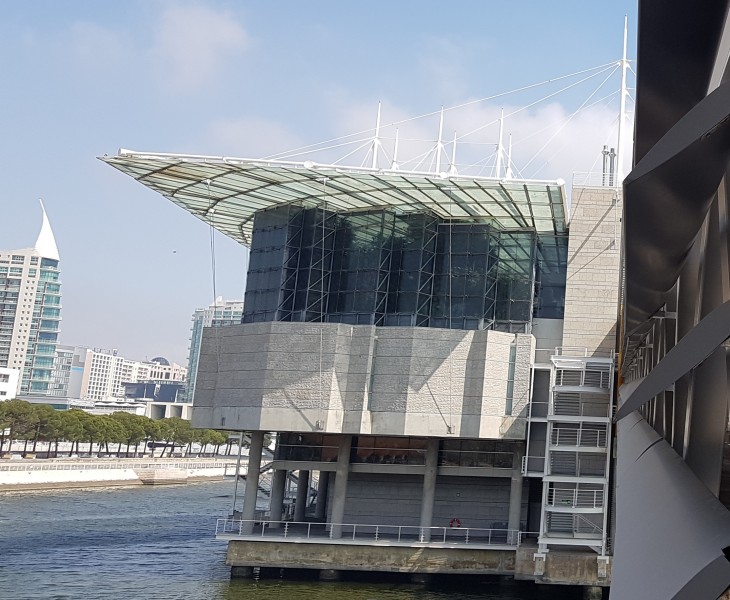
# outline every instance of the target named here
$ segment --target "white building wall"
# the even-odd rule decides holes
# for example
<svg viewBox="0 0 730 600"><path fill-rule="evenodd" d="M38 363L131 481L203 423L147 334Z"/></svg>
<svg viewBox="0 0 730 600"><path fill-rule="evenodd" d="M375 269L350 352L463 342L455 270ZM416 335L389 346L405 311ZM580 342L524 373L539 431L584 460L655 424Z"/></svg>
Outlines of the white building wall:
<svg viewBox="0 0 730 600"><path fill-rule="evenodd" d="M20 381L20 370L18 369L6 367L0 367L0 401L10 400L16 397L19 389Z"/></svg>

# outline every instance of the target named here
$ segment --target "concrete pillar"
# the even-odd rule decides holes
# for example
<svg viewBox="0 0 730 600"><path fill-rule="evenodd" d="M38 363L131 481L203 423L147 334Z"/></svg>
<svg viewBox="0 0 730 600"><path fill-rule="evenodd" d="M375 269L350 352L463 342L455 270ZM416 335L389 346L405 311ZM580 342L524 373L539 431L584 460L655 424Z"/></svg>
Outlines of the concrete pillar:
<svg viewBox="0 0 730 600"><path fill-rule="evenodd" d="M317 520L326 521L326 516L327 500L329 481L330 473L326 471L320 471L319 475L316 508L315 516Z"/></svg>
<svg viewBox="0 0 730 600"><path fill-rule="evenodd" d="M333 493L333 500L331 516L332 524L330 534L331 539L340 539L342 536L342 529L341 525L344 518L345 509L350 456L352 441L352 435L343 435L340 439L335 481Z"/></svg>
<svg viewBox="0 0 730 600"><path fill-rule="evenodd" d="M252 567L244 566L232 566L231 569L231 578L252 578L254 574Z"/></svg>
<svg viewBox="0 0 730 600"><path fill-rule="evenodd" d="M287 476L287 469L276 469L273 474L271 491L270 514L270 528L275 529L279 528L283 512L283 504L285 493L285 487Z"/></svg>
<svg viewBox="0 0 730 600"><path fill-rule="evenodd" d="M583 589L583 600L602 600L603 594L603 588L599 586L585 586Z"/></svg>
<svg viewBox="0 0 730 600"><path fill-rule="evenodd" d="M244 500L242 514L243 523L241 529L241 534L252 534L258 494L259 475L264 435L264 431L254 431L251 435Z"/></svg>
<svg viewBox="0 0 730 600"><path fill-rule="evenodd" d="M309 478L310 472L307 470L299 470L296 496L295 503L294 522L301 522L305 520L306 510L309 493Z"/></svg>
<svg viewBox="0 0 730 600"><path fill-rule="evenodd" d="M521 470L523 452L522 448L513 455L513 464L511 482L508 521L508 529L513 530L520 530L522 500L523 478ZM513 543L518 543L517 539L507 541Z"/></svg>
<svg viewBox="0 0 730 600"><path fill-rule="evenodd" d="M420 527L422 528L421 541L430 541L431 537L431 532L429 528L432 526L433 511L434 506L438 461L439 439L431 439L427 440L422 500L420 520Z"/></svg>

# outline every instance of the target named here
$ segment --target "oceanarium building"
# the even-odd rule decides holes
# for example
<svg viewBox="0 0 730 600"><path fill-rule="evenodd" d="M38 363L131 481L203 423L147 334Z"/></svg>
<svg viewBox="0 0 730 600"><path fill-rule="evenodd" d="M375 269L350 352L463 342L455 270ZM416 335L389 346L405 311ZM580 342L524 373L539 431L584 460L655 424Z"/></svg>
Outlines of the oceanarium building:
<svg viewBox="0 0 730 600"><path fill-rule="evenodd" d="M500 573L553 582L607 585L610 575L610 424L619 276L621 193L602 179L573 187L570 225L563 181L533 181L284 162L122 152L104 160L251 249L242 324L205 330L194 398L194 426L253 432L246 489L255 491L264 432L277 432L270 507L262 528L254 494L246 494L238 519L218 531L230 541L228 562L234 566L289 566L396 571ZM292 521L318 524L303 529L286 525L287 539L274 537L284 526L286 481L295 470L300 484ZM375 566L366 559L368 544L387 543L391 553ZM572 555L581 575L565 579L559 559ZM348 542L359 552L344 552ZM293 535L301 544L286 543Z"/></svg>

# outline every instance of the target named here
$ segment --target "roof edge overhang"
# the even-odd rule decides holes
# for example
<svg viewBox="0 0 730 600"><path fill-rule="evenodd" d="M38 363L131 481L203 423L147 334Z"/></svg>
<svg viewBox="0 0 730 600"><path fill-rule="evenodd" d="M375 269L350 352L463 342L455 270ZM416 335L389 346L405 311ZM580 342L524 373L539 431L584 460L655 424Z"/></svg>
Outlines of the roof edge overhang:
<svg viewBox="0 0 730 600"><path fill-rule="evenodd" d="M249 246L254 214L261 210L284 204L326 205L333 210L345 212L381 208L408 211L429 210L446 219L492 219L504 229L529 228L562 236L567 231L567 205L564 180L512 179L393 169L377 169L320 163L188 154L171 154L120 149L117 155L98 158L137 180L240 243Z"/></svg>

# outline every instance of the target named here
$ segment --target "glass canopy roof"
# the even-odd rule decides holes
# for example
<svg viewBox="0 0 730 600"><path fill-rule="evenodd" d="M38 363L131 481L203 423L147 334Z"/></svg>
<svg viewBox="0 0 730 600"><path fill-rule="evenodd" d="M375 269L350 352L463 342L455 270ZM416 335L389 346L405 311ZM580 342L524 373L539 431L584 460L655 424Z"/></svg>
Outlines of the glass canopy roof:
<svg viewBox="0 0 730 600"><path fill-rule="evenodd" d="M566 205L564 183L560 181L506 180L491 178L393 170L378 170L303 162L274 161L134 152L122 149L117 156L99 158L137 180L240 243L249 246L255 212L285 203L319 206L342 212L358 211L370 208L390 208L398 212L428 211L445 219L490 221L499 229L535 229L538 233L561 234L566 232Z"/></svg>

